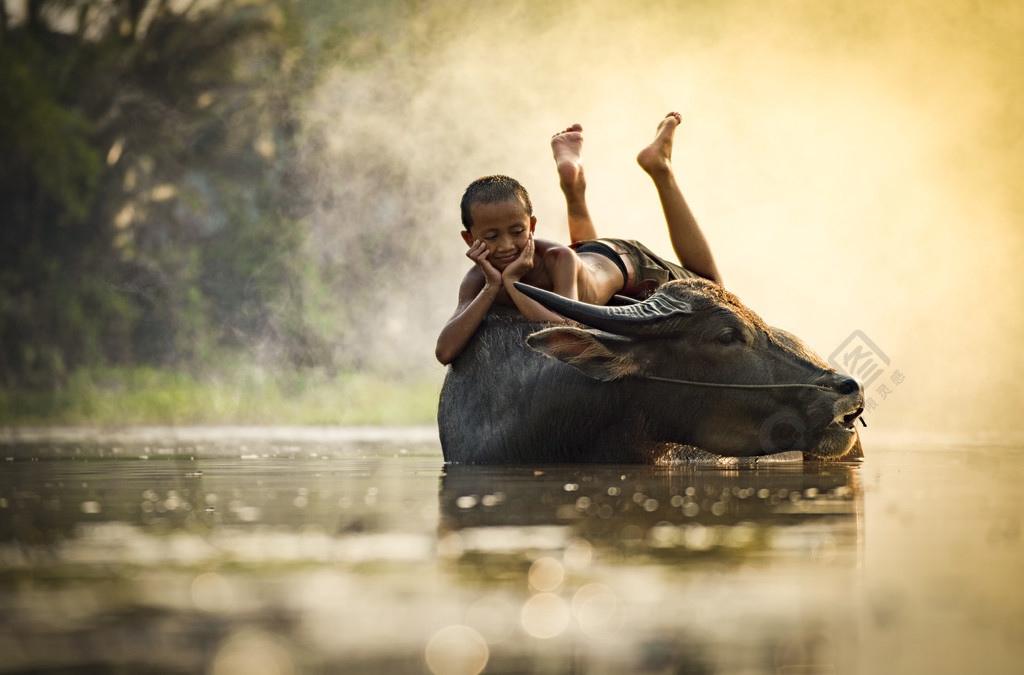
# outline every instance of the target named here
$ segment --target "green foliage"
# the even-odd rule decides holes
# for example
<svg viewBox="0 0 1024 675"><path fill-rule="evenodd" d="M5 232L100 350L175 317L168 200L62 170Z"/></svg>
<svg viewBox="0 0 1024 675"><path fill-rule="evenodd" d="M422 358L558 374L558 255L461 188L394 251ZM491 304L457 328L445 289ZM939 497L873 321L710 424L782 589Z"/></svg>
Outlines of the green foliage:
<svg viewBox="0 0 1024 675"><path fill-rule="evenodd" d="M225 0L214 3L142 3L131 0L38 0L20 25L3 14L0 28L0 230L0 424L59 423L89 424L257 422L326 423L426 422L434 416L437 376L415 378L366 374L368 338L360 328L378 320L384 300L402 287L393 274L422 246L409 215L408 177L393 167L395 151L382 138L340 158L331 157L331 190L318 183L315 167L327 166L325 132L345 123L330 116L304 117L312 90L335 67L365 75L393 48L393 12L416 12L407 1ZM336 222L326 201L344 205L344 222ZM351 300L351 289L368 289L358 303Z"/></svg>
<svg viewBox="0 0 1024 675"><path fill-rule="evenodd" d="M300 146L296 113L318 57L307 50L304 25L291 2L223 2L176 10L162 3L152 15L143 15L147 2L87 0L73 5L56 0L34 3L23 25L2 25L0 69L0 212L5 213L0 239L0 386L23 395L63 396L75 386L77 369L108 364L147 364L198 372L229 348L249 353L249 359L333 370L335 342L344 338L341 326L322 317L339 311L327 289L326 271L309 249L299 155L311 150Z"/></svg>
<svg viewBox="0 0 1024 675"><path fill-rule="evenodd" d="M61 224L80 223L86 218L93 201L102 166L98 151L88 141L92 125L77 111L63 107L56 99L52 84L33 75L32 64L45 59L33 45L26 45L24 53L0 44L0 62L7 65L0 69L0 115L4 129L0 136L0 150L4 157L3 184L8 186L16 182L16 173L26 173L25 182L38 186L38 190L55 201ZM6 202L17 196L5 194Z"/></svg>
<svg viewBox="0 0 1024 675"><path fill-rule="evenodd" d="M434 420L440 383L439 377L390 378L364 373L330 375L322 369L270 370L246 364L234 364L229 368L201 374L148 367L81 368L75 371L62 389L16 394L0 390L0 425L66 424L95 426L165 424L258 424L325 425L427 424Z"/></svg>

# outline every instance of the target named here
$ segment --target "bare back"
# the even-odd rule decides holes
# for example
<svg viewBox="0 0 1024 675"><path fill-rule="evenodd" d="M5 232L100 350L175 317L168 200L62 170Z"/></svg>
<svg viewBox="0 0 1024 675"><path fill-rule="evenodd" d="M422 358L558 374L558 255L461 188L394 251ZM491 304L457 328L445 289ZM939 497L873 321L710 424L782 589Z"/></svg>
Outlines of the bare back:
<svg viewBox="0 0 1024 675"><path fill-rule="evenodd" d="M580 261L580 267L577 275L579 300L591 304L606 305L614 294L622 290L625 282L622 271L615 263L605 256L595 252L585 252L577 253L573 251Z"/></svg>

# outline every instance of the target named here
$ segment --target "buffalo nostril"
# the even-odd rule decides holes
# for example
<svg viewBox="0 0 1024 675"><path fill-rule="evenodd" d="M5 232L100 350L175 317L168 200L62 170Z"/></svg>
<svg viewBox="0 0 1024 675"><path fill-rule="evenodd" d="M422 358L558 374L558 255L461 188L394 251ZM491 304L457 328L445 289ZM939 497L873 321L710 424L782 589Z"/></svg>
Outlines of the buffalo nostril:
<svg viewBox="0 0 1024 675"><path fill-rule="evenodd" d="M863 407L859 407L857 410L851 413L844 416L844 424L852 426L855 420L863 413L864 409Z"/></svg>
<svg viewBox="0 0 1024 675"><path fill-rule="evenodd" d="M851 378L847 378L838 383L836 388L839 393L845 396L846 395L854 394L860 390L860 383L855 379Z"/></svg>

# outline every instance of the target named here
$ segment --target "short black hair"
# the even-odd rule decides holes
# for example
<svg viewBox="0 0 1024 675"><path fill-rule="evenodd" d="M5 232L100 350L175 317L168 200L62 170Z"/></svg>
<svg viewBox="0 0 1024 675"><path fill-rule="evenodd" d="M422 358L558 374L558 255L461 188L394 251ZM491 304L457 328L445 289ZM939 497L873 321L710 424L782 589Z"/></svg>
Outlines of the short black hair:
<svg viewBox="0 0 1024 675"><path fill-rule="evenodd" d="M461 201L461 221L468 232L472 225L471 207L476 204L488 204L505 202L519 198L524 205L527 216L533 216L532 202L526 190L516 179L503 175L493 175L480 178L474 181L466 188Z"/></svg>

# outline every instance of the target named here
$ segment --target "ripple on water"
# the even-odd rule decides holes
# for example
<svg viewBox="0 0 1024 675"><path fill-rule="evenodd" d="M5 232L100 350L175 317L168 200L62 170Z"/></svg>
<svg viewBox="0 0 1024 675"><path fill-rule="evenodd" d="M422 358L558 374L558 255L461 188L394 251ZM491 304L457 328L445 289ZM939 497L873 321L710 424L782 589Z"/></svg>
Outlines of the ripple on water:
<svg viewBox="0 0 1024 675"><path fill-rule="evenodd" d="M86 663L111 667L169 667L188 672L304 672L314 661L321 669L374 672L597 671L797 672L881 672L894 663L903 672L928 672L942 665L939 652L952 668L1007 673L1024 655L1014 628L1024 615L1018 576L1024 535L1015 493L1024 464L1021 448L928 452L898 446L878 453L861 466L733 469L614 467L442 468L436 446L357 440L247 436L243 438L121 439L92 454L85 441L0 463L0 604L7 608L10 630L0 635L9 670L72 669ZM74 461L46 461L45 456L74 452ZM1007 630L986 630L979 615ZM208 447L228 455L203 456Z"/></svg>

